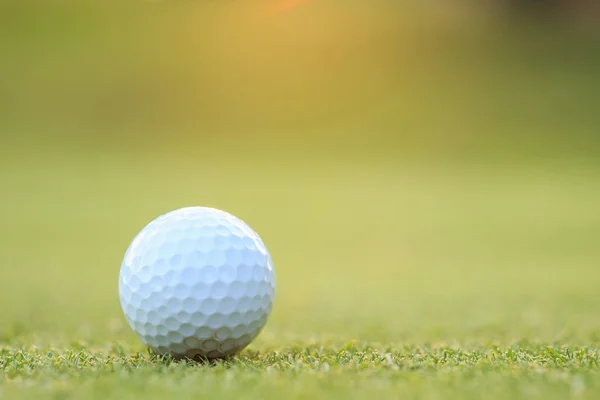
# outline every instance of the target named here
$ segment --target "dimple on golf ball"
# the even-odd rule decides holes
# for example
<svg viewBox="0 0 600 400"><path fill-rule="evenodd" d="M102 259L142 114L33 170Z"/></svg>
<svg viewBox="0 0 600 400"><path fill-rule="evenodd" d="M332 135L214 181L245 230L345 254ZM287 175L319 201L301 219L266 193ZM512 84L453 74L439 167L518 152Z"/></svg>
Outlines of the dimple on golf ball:
<svg viewBox="0 0 600 400"><path fill-rule="evenodd" d="M158 354L169 354L175 358L206 359L224 358L238 352L247 346L262 330L272 309L275 291L275 276L270 254L258 234L240 219L224 211L203 207L189 207L172 211L157 218L140 231L128 248L121 266L119 280L120 301L126 320L138 337Z"/></svg>

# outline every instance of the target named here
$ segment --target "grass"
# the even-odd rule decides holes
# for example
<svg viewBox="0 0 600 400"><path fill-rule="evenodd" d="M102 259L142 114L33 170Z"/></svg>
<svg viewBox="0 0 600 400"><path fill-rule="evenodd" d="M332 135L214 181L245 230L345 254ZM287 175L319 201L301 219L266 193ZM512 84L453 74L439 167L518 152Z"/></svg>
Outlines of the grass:
<svg viewBox="0 0 600 400"><path fill-rule="evenodd" d="M307 164L306 153L290 146L264 164L264 142L257 138L238 148L217 141L209 145L213 158L195 157L200 141L163 147L159 159L148 148L101 151L94 143L57 147L15 146L2 160L3 208L7 210L2 253L0 364L3 372L0 393L8 398L148 398L213 396L219 398L405 397L410 398L596 398L600 392L598 373L600 322L597 300L600 222L596 208L600 200L599 171L595 166L571 160L506 164L424 159L409 161L313 155ZM241 216L261 233L275 260L278 284L274 311L263 333L242 355L211 365L177 363L151 356L126 326L119 309L116 284L121 257L131 238L145 223L163 211L191 204L218 206ZM283 145L287 139L270 139L271 146Z"/></svg>
<svg viewBox="0 0 600 400"><path fill-rule="evenodd" d="M142 354L124 355L124 349L112 347L62 351L50 349L6 350L2 352L2 364L5 374L5 393L10 398L14 395L22 395L24 391L33 398L50 395L62 398L78 398L93 393L104 398L171 397L195 398L204 395L222 398L280 398L283 393L290 398L312 398L322 395L350 398L363 398L374 395L388 397L400 395L412 398L478 398L484 393L489 398L594 398L599 388L597 374L599 359L598 351L590 348L537 346L529 344L515 344L506 348L491 346L470 350L441 346L398 347L379 350L350 343L339 349L314 346L283 348L262 353L248 352L230 361L221 361L209 366L152 358Z"/></svg>

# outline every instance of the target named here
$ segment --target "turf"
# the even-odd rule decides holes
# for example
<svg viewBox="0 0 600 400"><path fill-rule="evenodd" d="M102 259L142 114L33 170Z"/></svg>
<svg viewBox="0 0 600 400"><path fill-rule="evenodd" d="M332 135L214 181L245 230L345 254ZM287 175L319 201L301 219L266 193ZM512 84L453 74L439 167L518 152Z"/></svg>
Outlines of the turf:
<svg viewBox="0 0 600 400"><path fill-rule="evenodd" d="M216 156L208 159L194 157L194 152L182 147L174 152L163 146L163 157L157 160L146 150L125 149L92 155L92 147L17 150L3 158L2 180L5 188L6 229L2 230L2 319L0 365L4 373L0 391L7 398L148 398L213 396L219 398L311 398L319 396L362 398L369 396L421 398L596 398L600 392L598 373L600 322L597 299L600 221L596 212L600 199L599 170L574 163L471 164L460 161L365 162L352 158L313 157L307 166L304 152L290 151L263 164L260 140L254 152L238 151L222 144L213 144ZM191 204L218 206L242 216L261 233L275 260L278 282L276 302L270 321L258 339L238 357L211 365L179 363L153 357L130 332L119 309L116 283L121 258L132 237L146 222L165 210ZM36 154L36 162L21 163L26 154ZM287 141L270 138L268 142L282 145Z"/></svg>
<svg viewBox="0 0 600 400"><path fill-rule="evenodd" d="M91 393L101 398L158 398L169 397L196 398L201 395L222 398L308 398L323 396L337 396L345 398L363 398L371 396L421 398L480 398L483 394L487 398L595 398L599 387L596 371L598 367L598 352L589 349L573 347L556 348L523 344L502 348L491 346L468 351L446 347L400 347L377 350L349 344L337 349L314 346L282 348L277 351L249 352L232 360L205 366L159 360L142 355L119 355L124 350L112 347L62 351L37 349L18 351L6 351L2 353L7 384L4 393L10 398L25 391L33 398L49 396L64 398L80 398Z"/></svg>

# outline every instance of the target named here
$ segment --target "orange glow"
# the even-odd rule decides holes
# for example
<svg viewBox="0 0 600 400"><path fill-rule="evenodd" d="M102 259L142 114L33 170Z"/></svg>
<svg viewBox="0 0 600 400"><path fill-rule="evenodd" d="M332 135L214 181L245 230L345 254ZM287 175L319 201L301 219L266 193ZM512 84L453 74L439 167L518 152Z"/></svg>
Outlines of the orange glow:
<svg viewBox="0 0 600 400"><path fill-rule="evenodd" d="M284 11L299 5L306 2L306 0L289 0L278 6L277 11Z"/></svg>

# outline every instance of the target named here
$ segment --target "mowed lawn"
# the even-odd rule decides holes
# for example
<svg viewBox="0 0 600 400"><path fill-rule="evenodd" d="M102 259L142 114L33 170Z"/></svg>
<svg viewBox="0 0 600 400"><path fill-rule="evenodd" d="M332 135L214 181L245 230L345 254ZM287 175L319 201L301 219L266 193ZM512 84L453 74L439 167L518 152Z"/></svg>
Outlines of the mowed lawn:
<svg viewBox="0 0 600 400"><path fill-rule="evenodd" d="M4 148L0 165L2 218L0 264L0 398L108 399L227 398L310 399L320 397L356 398L593 399L600 397L600 302L597 291L600 286L600 169L577 158L486 162L415 157L410 162L382 151L362 155L359 146L352 152L297 147L298 142L262 139L262 143L193 140L177 145L94 142L33 144L22 142ZM241 217L260 233L273 256L277 275L276 305L264 332L240 356L212 365L177 363L153 358L125 325L118 302L117 281L121 259L131 239L148 221L169 210L189 205L206 205L224 209Z"/></svg>

